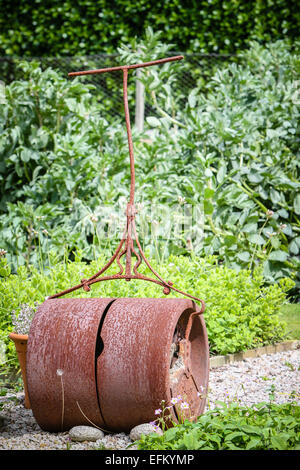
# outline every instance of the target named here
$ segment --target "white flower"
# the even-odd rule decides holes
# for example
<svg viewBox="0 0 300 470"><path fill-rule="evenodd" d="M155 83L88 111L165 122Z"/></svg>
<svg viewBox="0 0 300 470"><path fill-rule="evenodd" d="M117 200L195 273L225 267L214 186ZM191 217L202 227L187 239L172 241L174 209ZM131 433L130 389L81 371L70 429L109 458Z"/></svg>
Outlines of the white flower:
<svg viewBox="0 0 300 470"><path fill-rule="evenodd" d="M175 397L171 399L171 404L174 405L178 403L178 399Z"/></svg>
<svg viewBox="0 0 300 470"><path fill-rule="evenodd" d="M12 323L14 327L14 332L20 334L25 334L25 335L29 333L31 323L37 306L37 302L36 301L34 305L35 307L34 308L29 306L28 304L21 304L20 306L20 310L18 314L16 314L16 311L12 311Z"/></svg>
<svg viewBox="0 0 300 470"><path fill-rule="evenodd" d="M58 376L62 376L63 374L64 373L62 369L57 369L56 373Z"/></svg>
<svg viewBox="0 0 300 470"><path fill-rule="evenodd" d="M182 402L181 405L181 409L188 409L189 408L189 404L186 402Z"/></svg>

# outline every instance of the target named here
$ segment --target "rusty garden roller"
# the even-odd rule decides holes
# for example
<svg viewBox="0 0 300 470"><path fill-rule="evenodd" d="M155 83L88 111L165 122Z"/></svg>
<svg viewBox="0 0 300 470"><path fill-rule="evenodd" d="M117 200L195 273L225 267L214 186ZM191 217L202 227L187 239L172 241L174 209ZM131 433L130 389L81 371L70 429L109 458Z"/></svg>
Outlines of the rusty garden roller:
<svg viewBox="0 0 300 470"><path fill-rule="evenodd" d="M78 424L95 425L109 431L128 431L136 425L153 420L155 409L159 408L162 401L169 405L172 399L180 395L190 404L184 416L194 419L203 412L208 385L209 367L209 350L207 334L203 313L205 309L204 301L175 287L171 281L165 281L152 267L141 247L138 237L135 222L137 211L134 204L135 174L133 148L128 102L127 83L129 70L183 59L182 55L144 63L70 73L71 76L110 72L121 70L123 74L123 94L131 173L130 196L126 211L126 224L122 238L114 254L103 268L88 279L82 279L79 284L49 297L38 309L34 317L29 334L27 352L27 380L29 397L34 417L42 429L55 432L67 430ZM102 281L122 279L128 281L135 279L152 282L163 287L163 292L166 296L172 290L182 294L185 298L60 298L80 288L90 292L92 284ZM139 274L138 269L143 260L155 277ZM102 275L116 261L120 271L111 275ZM177 409L173 407L171 412L174 422L178 421ZM125 255L125 271L120 259ZM132 256L137 259L132 269Z"/></svg>

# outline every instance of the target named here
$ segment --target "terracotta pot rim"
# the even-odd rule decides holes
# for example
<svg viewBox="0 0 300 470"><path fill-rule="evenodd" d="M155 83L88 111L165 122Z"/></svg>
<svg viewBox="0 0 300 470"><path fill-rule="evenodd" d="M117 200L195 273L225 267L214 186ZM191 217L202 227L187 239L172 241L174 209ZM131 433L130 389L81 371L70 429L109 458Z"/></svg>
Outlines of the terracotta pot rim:
<svg viewBox="0 0 300 470"><path fill-rule="evenodd" d="M24 341L28 340L28 336L27 334L23 335L25 334L20 334L12 332L9 334L9 338L13 340L19 340Z"/></svg>

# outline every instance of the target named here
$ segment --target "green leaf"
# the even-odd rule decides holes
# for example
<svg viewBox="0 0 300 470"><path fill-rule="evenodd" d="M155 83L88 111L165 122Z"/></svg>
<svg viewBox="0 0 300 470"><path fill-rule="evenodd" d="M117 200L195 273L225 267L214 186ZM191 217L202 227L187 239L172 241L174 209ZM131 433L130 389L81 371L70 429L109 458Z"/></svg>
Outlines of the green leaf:
<svg viewBox="0 0 300 470"><path fill-rule="evenodd" d="M197 93L197 89L195 89L189 94L188 99L189 106L192 108L194 108L196 105L197 97L196 99Z"/></svg>
<svg viewBox="0 0 300 470"><path fill-rule="evenodd" d="M290 243L289 248L290 252L295 255L297 255L299 252L299 248L298 243L294 240Z"/></svg>
<svg viewBox="0 0 300 470"><path fill-rule="evenodd" d="M187 450L194 450L198 449L199 443L197 437L197 427L190 432L184 434L183 438L183 442ZM201 447L204 443L202 440L200 443L200 445Z"/></svg>
<svg viewBox="0 0 300 470"><path fill-rule="evenodd" d="M26 148L22 150L20 154L21 160L24 162L28 162L31 158L31 151L28 149Z"/></svg>
<svg viewBox="0 0 300 470"><path fill-rule="evenodd" d="M257 234L250 234L248 237L248 239L251 243L259 245L263 245L265 244L265 240L261 235Z"/></svg>
<svg viewBox="0 0 300 470"><path fill-rule="evenodd" d="M206 168L204 172L204 173L206 177L211 177L213 174L210 168Z"/></svg>
<svg viewBox="0 0 300 470"><path fill-rule="evenodd" d="M279 192L273 188L271 188L270 191L270 197L272 202L276 204L281 201L281 196Z"/></svg>
<svg viewBox="0 0 300 470"><path fill-rule="evenodd" d="M289 217L289 215L288 211L284 209L281 209L277 211L277 213L280 217L287 218Z"/></svg>
<svg viewBox="0 0 300 470"><path fill-rule="evenodd" d="M244 432L248 434L252 434L261 435L261 433L260 429L254 426L250 425L243 425L239 428Z"/></svg>
<svg viewBox="0 0 300 470"><path fill-rule="evenodd" d="M169 441L173 440L175 437L177 433L178 429L177 427L172 427L165 431L163 435L164 439L164 440Z"/></svg>
<svg viewBox="0 0 300 470"><path fill-rule="evenodd" d="M300 194L297 194L294 200L294 203L293 204L295 212L299 215L300 215Z"/></svg>
<svg viewBox="0 0 300 470"><path fill-rule="evenodd" d="M283 450L287 449L287 440L279 435L275 436L272 436L271 439L271 443L273 447L274 448L278 450Z"/></svg>
<svg viewBox="0 0 300 470"><path fill-rule="evenodd" d="M272 236L270 239L272 247L277 250L280 247L281 243L281 242L278 236Z"/></svg>
<svg viewBox="0 0 300 470"><path fill-rule="evenodd" d="M212 203L208 200L204 200L204 213L208 215L212 214L214 210L214 207Z"/></svg>
<svg viewBox="0 0 300 470"><path fill-rule="evenodd" d="M226 435L225 440L226 441L230 440L230 441L236 438L237 437L244 437L245 435L245 433L236 431L237 432L230 433Z"/></svg>
<svg viewBox="0 0 300 470"><path fill-rule="evenodd" d="M286 261L288 257L288 253L285 252L281 250L274 250L276 251L272 251L269 256L269 260L277 261L281 261L282 262Z"/></svg>
<svg viewBox="0 0 300 470"><path fill-rule="evenodd" d="M259 182L263 181L263 176L259 174L259 173L255 171L251 171L248 175L248 180L253 183L261 183Z"/></svg>
<svg viewBox="0 0 300 470"><path fill-rule="evenodd" d="M160 120L155 117L151 116L153 117L147 117L146 120L150 126L154 127L158 127L162 125L161 124Z"/></svg>
<svg viewBox="0 0 300 470"><path fill-rule="evenodd" d="M213 197L215 193L215 190L210 188L205 188L204 193L204 197L205 199L209 199Z"/></svg>
<svg viewBox="0 0 300 470"><path fill-rule="evenodd" d="M257 232L257 223L247 223L243 228L242 226L242 231L245 232L249 233L253 233Z"/></svg>
<svg viewBox="0 0 300 470"><path fill-rule="evenodd" d="M252 438L248 443L246 447L246 450L250 450L255 448L261 444L261 439L259 438Z"/></svg>
<svg viewBox="0 0 300 470"><path fill-rule="evenodd" d="M227 169L226 165L222 165L218 170L217 175L217 179L218 183L220 183L221 184L224 180L226 176L226 173Z"/></svg>
<svg viewBox="0 0 300 470"><path fill-rule="evenodd" d="M250 253L246 251L242 252L237 254L239 255L237 255L240 260L245 262L249 261L250 257Z"/></svg>

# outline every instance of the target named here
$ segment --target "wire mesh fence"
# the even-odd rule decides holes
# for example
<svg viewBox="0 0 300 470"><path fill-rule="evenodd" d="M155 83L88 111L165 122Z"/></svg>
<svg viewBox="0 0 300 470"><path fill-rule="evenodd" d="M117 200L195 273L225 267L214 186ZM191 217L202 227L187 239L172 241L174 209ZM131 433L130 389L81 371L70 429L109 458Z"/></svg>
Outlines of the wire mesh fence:
<svg viewBox="0 0 300 470"><path fill-rule="evenodd" d="M34 61L38 62L42 70L50 67L58 71L67 78L70 71L105 68L106 67L112 67L120 65L118 54L100 54L91 56L73 57L0 57L0 80L4 83L9 83L14 80L22 80L22 70L18 67L19 61L25 60L30 62ZM207 81L216 70L226 64L240 61L240 57L232 55L207 54L187 54L183 53L184 57L176 83L177 90L184 96L188 96L189 92L201 81ZM102 105L103 109L108 110L110 118L123 117L122 74L115 72L108 74L85 75L80 78L82 82L94 85L94 91ZM132 104L131 113L132 117L136 120L136 110L143 108L141 115L143 119L150 115L155 115L155 111L151 105L151 101L146 94L136 93L136 86L139 81L131 80L128 86L128 91L129 103ZM182 52L173 52L169 55L177 55L182 54ZM136 101L140 99L143 100L142 104Z"/></svg>

